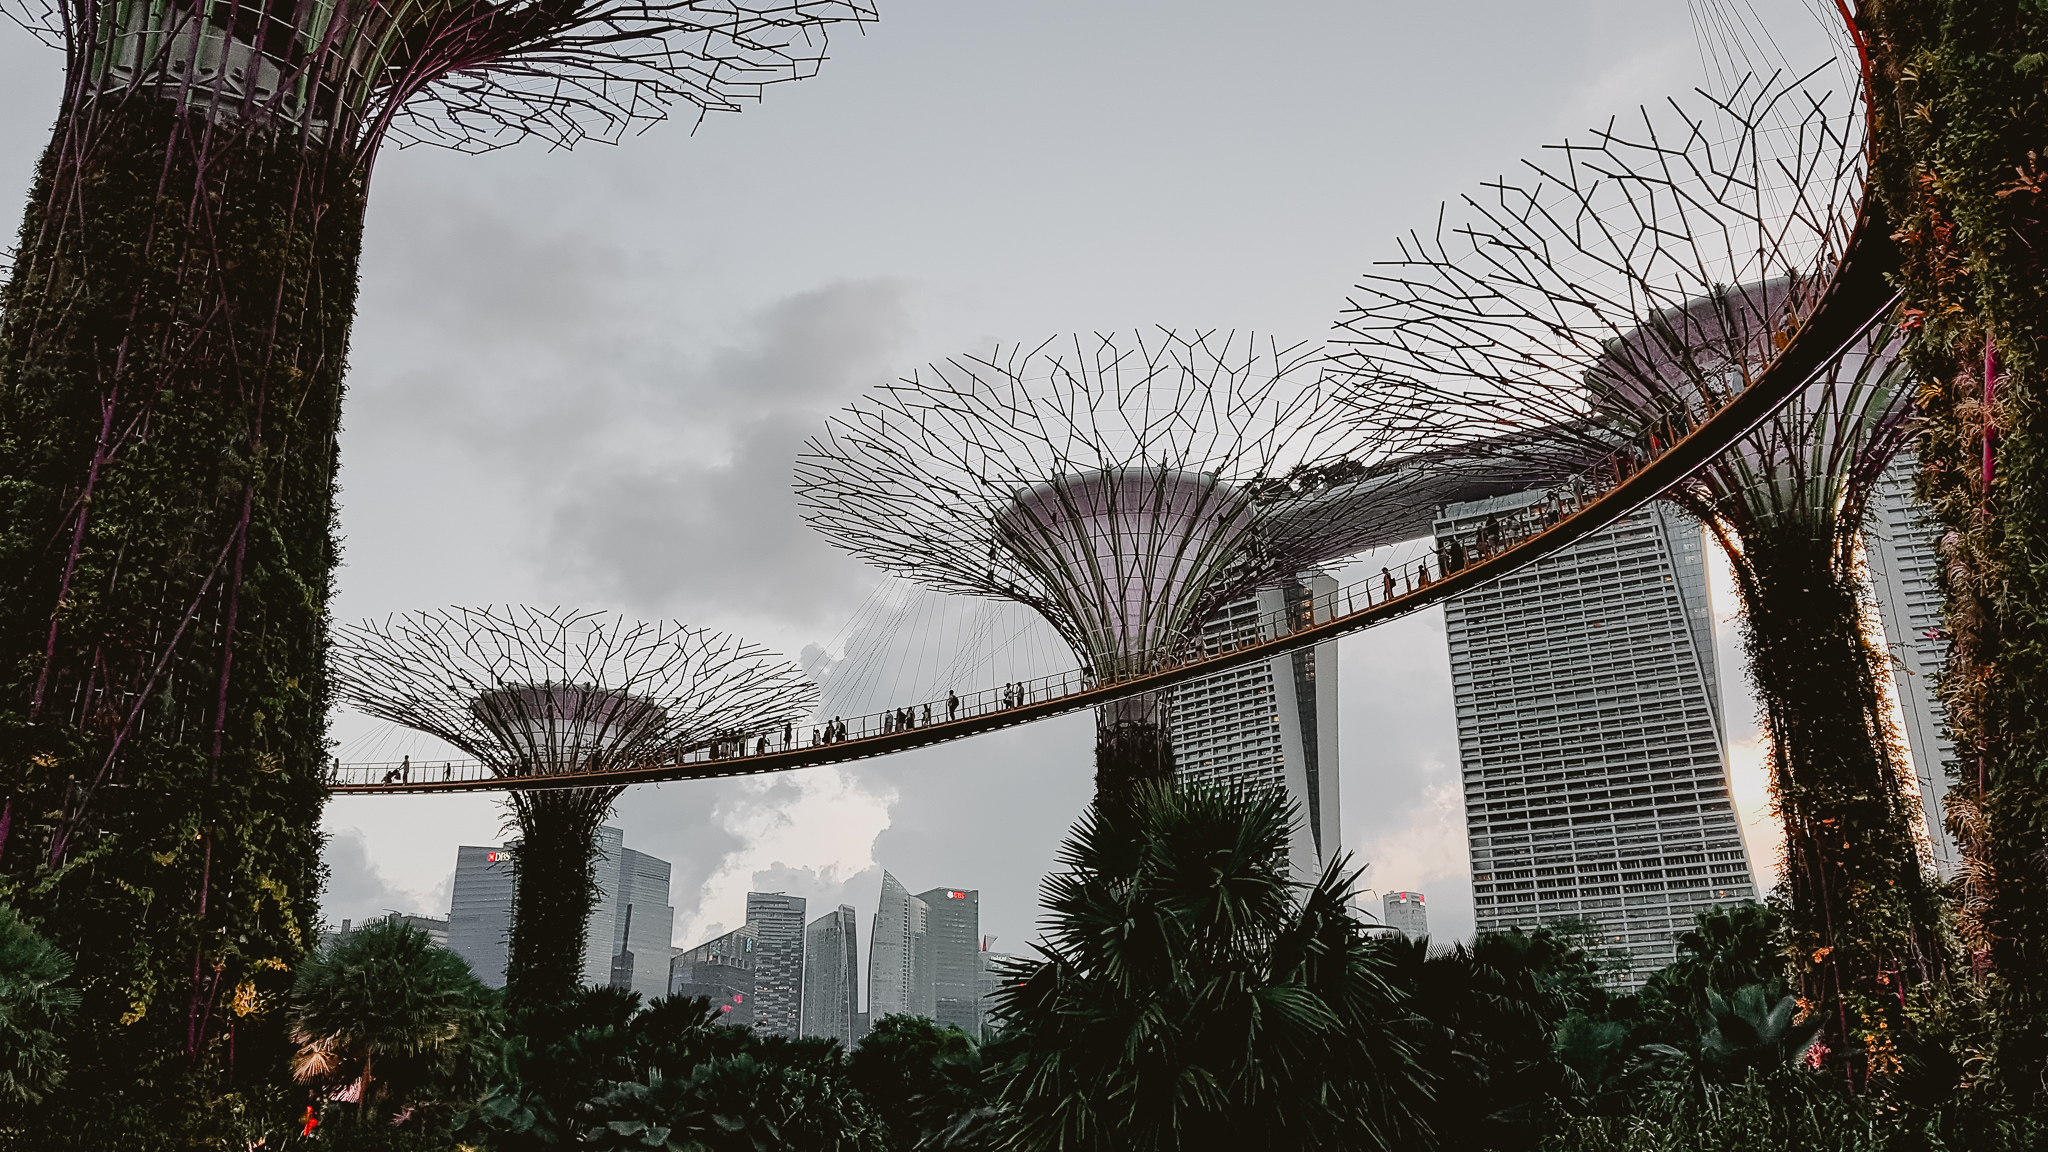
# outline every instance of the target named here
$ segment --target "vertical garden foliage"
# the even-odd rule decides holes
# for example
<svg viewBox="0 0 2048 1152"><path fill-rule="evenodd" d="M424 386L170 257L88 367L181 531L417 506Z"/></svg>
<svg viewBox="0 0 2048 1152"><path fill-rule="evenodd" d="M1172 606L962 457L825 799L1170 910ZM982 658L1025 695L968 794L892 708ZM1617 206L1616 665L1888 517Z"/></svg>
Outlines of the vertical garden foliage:
<svg viewBox="0 0 2048 1152"><path fill-rule="evenodd" d="M2035 1101L2048 1100L2048 876L2048 636L2048 411L2042 405L2044 323L2048 323L2048 277L2043 271L2048 192L2040 156L2048 151L2048 7L2035 0L1869 0L1862 9L1872 58L1871 81L1877 184L1900 228L1905 315L1916 330L1907 352L1922 381L1921 494L1947 530L1941 542L1949 628L1955 644L1941 690L1963 768L1948 807L1967 861L1962 876L1964 940L1993 972L2001 1079Z"/></svg>
<svg viewBox="0 0 2048 1152"><path fill-rule="evenodd" d="M1806 1010L1822 1014L1826 1042L1846 1064L1852 1080L1897 1068L1893 1039L1910 1025L1908 1006L1944 975L1937 897L1923 880L1910 805L1875 675L1876 658L1859 626L1862 607L1852 567L1852 545L1795 516L1749 524L1739 549L1729 549L1745 613L1744 644L1771 748L1770 769L1774 805L1786 831L1784 883L1790 897L1787 924L1796 990Z"/></svg>
<svg viewBox="0 0 2048 1152"><path fill-rule="evenodd" d="M507 971L507 996L516 1007L538 1007L562 1000L580 988L589 921L598 897L596 878L598 829L622 788L576 788L514 791L509 802L519 839L515 854L515 889Z"/></svg>
<svg viewBox="0 0 2048 1152"><path fill-rule="evenodd" d="M102 1094L195 1071L217 1084L268 1066L289 970L313 943L327 696L322 672L323 613L337 552L333 529L336 433L364 202L364 175L347 148L329 152L257 122L214 122L149 94L71 102L40 164L0 316L0 893L77 959L82 1001L72 1084Z"/></svg>

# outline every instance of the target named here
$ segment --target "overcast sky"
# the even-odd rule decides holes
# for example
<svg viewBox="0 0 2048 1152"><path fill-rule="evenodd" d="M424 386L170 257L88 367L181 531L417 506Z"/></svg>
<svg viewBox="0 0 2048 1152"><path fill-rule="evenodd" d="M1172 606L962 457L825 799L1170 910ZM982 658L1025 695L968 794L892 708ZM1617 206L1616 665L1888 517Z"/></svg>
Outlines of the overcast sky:
<svg viewBox="0 0 2048 1152"><path fill-rule="evenodd" d="M796 447L829 410L925 361L1002 342L1160 324L1322 339L1355 277L1439 205L1553 141L1703 82L1705 71L1684 0L1134 2L1130 0L883 0L880 24L838 37L818 77L777 88L742 114L660 125L621 144L560 152L529 144L478 158L423 148L387 152L375 172L343 440L341 620L461 603L600 607L730 629L790 653L833 645L878 580L800 524L788 480ZM1092 720L1079 715L890 759L753 780L638 787L619 804L627 845L673 861L679 944L738 925L750 886L854 904L866 925L886 866L911 888L978 887L984 928L1018 950L1032 933L1039 880L1090 791ZM1424 890L1439 935L1469 933L1472 919L1441 615L1431 612L1342 642L1342 836L1367 861L1373 888ZM456 845L499 843L501 807L490 797L346 799L329 805L332 920L393 908L445 915ZM60 60L20 31L0 26L0 200L19 204L55 109ZM1725 664L1745 816L1760 814L1750 703ZM1777 0L1781 41L1795 60L1819 60L1811 15L1795 0ZM402 746L364 720L336 717L345 759Z"/></svg>

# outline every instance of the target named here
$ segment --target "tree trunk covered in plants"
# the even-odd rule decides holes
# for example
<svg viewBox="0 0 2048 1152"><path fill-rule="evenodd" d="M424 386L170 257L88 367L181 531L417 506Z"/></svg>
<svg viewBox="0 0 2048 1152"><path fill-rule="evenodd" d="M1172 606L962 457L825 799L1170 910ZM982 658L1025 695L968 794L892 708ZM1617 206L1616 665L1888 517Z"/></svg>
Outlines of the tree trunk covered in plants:
<svg viewBox="0 0 2048 1152"><path fill-rule="evenodd" d="M520 839L515 851L515 890L506 982L507 995L515 1006L534 1007L557 1003L581 986L589 920L596 903L597 833L621 788L586 788L521 791L512 794L511 804Z"/></svg>
<svg viewBox="0 0 2048 1152"><path fill-rule="evenodd" d="M325 752L324 612L337 551L333 530L337 427L364 203L364 173L349 159L251 126L213 123L151 96L67 106L37 173L12 275L0 296L0 898L17 906L77 960L83 1000L72 1089L98 1095L189 1070L203 1078L222 1073L231 1031L270 1061L262 1036L295 962L314 942Z"/></svg>
<svg viewBox="0 0 2048 1152"><path fill-rule="evenodd" d="M1096 771L1097 803L1122 807L1130 806L1144 784L1171 783L1175 777L1175 764L1170 731L1167 727L1163 693L1145 693L1101 706L1097 708Z"/></svg>
<svg viewBox="0 0 2048 1152"><path fill-rule="evenodd" d="M1902 309L1914 332L1906 353L1921 380L1920 494L1946 529L1940 548L1952 651L1941 692L1963 772L1949 797L1950 822L1966 859L1960 871L1959 931L1980 967L1989 969L1997 1032L1997 1074L2020 1099L2048 1107L2048 696L2048 453L2048 409L2042 403L2048 318L2048 178L2040 152L2048 149L2048 9L2014 0L1867 0L1858 8L1870 49L1876 185L1898 226L1904 261Z"/></svg>
<svg viewBox="0 0 2048 1152"><path fill-rule="evenodd" d="M1905 777L1876 680L1877 657L1860 628L1862 606L1856 583L1836 561L1836 545L1804 523L1782 521L1745 532L1735 566L1745 612L1745 648L1771 746L1770 774L1774 804L1786 830L1784 886L1791 897L1788 925L1796 987L1807 1008L1825 1014L1825 1043L1844 1060L1852 1084L1895 1066L1891 1035L1907 1028L1908 989L1941 976L1939 906L1923 876Z"/></svg>

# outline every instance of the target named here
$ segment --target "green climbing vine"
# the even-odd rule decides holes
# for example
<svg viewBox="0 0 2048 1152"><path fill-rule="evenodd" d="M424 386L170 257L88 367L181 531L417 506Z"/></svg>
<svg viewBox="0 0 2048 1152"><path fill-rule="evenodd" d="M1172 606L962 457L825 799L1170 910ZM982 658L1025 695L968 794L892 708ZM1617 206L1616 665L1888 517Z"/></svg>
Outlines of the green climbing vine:
<svg viewBox="0 0 2048 1152"><path fill-rule="evenodd" d="M2043 407L2048 286L2043 266L2048 194L2041 157L2048 149L2048 5L2036 0L1867 0L1860 14L1870 51L1876 183L1897 225L1904 258L1902 313L1914 331L1907 354L1921 380L1920 492L1946 530L1940 546L1952 652L1941 690L1963 770L1948 798L1950 821L1966 860L1960 878L1959 929L1979 968L1992 977L2000 1079L2022 1097L2048 1102L2048 918L2048 803L2048 484L2048 407Z"/></svg>
<svg viewBox="0 0 2048 1152"><path fill-rule="evenodd" d="M0 894L77 960L81 1005L69 1084L100 1099L146 1085L155 1099L201 1096L268 1074L291 966L313 945L325 749L324 611L337 550L333 528L336 436L363 208L364 174L348 149L326 150L260 124L217 122L141 94L66 111L37 172L12 274L0 294Z"/></svg>

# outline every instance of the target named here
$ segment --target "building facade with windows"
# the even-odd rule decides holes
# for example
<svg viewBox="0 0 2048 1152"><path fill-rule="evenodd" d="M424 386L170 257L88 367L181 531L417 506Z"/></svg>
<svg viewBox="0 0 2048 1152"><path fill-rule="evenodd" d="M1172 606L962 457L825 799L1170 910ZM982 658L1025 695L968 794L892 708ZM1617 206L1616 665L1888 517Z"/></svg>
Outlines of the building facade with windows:
<svg viewBox="0 0 2048 1152"><path fill-rule="evenodd" d="M1388 892L1382 896L1383 913L1382 921L1385 926L1398 931L1410 938L1423 938L1429 935L1425 897L1421 892Z"/></svg>
<svg viewBox="0 0 2048 1152"><path fill-rule="evenodd" d="M1564 921L1590 922L1615 959L1626 962L1621 982L1632 987L1675 957L1675 942L1702 909L1758 897L1729 789L1702 531L1682 514L1659 501L1569 548L1446 604L1445 619L1454 691L1478 931L1485 932ZM1533 492L1445 506L1436 521L1438 539L1457 535L1472 555L1491 528L1536 512L1548 494Z"/></svg>
<svg viewBox="0 0 2048 1152"><path fill-rule="evenodd" d="M806 943L803 1012L803 1035L838 1039L850 1049L856 1041L855 1024L859 1006L859 963L855 909L844 904L813 922L806 928Z"/></svg>
<svg viewBox="0 0 2048 1152"><path fill-rule="evenodd" d="M981 938L978 911L978 890L938 888L917 895L927 908L926 954L930 961L925 974L930 986L931 1017L941 1026L955 1026L972 1037L981 1034L981 1015L977 984Z"/></svg>
<svg viewBox="0 0 2048 1152"><path fill-rule="evenodd" d="M867 999L869 1020L874 1024L891 1014L933 1016L928 907L924 900L910 894L897 878L884 869L880 901L871 929Z"/></svg>
<svg viewBox="0 0 2048 1152"><path fill-rule="evenodd" d="M465 960L480 980L491 988L505 987L515 881L512 849L492 846L459 846L453 882L446 945Z"/></svg>
<svg viewBox="0 0 2048 1152"><path fill-rule="evenodd" d="M801 1035L807 902L804 898L778 893L749 892L747 899L747 922L757 933L756 957L755 1026L762 1034L794 1037Z"/></svg>
<svg viewBox="0 0 2048 1152"><path fill-rule="evenodd" d="M1290 847L1290 864L1296 879L1314 880L1327 860L1341 849L1337 762L1337 641L1329 641L1293 653L1186 682L1166 691L1177 774L1184 781L1277 789L1296 805L1299 816ZM1246 635L1284 613L1294 620L1326 619L1337 582L1326 574L1314 573L1283 585L1266 588L1224 607L1204 626L1203 643L1212 650L1231 638Z"/></svg>
<svg viewBox="0 0 2048 1152"><path fill-rule="evenodd" d="M674 910L670 903L671 865L666 861L623 846L623 830L607 826L599 828L596 873L598 893L587 929L583 976L586 986L611 985L639 992L645 1000L665 995L669 979L669 960L672 950Z"/></svg>
<svg viewBox="0 0 2048 1152"><path fill-rule="evenodd" d="M747 924L688 950L674 949L671 960L668 995L688 998L703 997L721 1013L723 1022L749 1027L755 1023L754 1012L757 934L754 925Z"/></svg>

